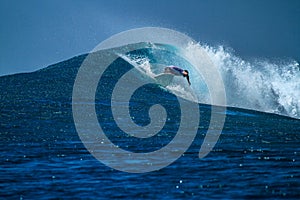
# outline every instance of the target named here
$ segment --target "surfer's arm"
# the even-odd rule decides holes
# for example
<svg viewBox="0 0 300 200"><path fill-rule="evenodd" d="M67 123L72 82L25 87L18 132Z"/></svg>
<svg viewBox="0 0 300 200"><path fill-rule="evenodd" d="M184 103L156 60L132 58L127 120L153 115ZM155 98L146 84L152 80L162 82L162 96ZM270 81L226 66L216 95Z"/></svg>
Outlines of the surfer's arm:
<svg viewBox="0 0 300 200"><path fill-rule="evenodd" d="M191 84L189 78L189 76L186 77L186 78L189 84L190 86Z"/></svg>

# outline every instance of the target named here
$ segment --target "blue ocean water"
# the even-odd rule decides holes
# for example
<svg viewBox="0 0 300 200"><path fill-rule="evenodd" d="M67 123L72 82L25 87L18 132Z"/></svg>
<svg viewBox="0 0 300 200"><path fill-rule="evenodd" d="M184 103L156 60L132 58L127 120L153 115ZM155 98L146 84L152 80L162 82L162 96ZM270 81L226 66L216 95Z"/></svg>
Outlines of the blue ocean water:
<svg viewBox="0 0 300 200"><path fill-rule="evenodd" d="M108 138L122 149L134 152L150 152L161 148L169 143L176 135L180 122L181 111L178 102L178 97L188 101L197 101L200 112L197 134L192 144L180 158L168 166L159 170L146 173L129 173L113 169L98 161L85 147L78 135L74 122L72 111L72 96L74 81L79 68L88 55L81 55L32 73L4 76L0 78L0 139L0 196L5 199L99 199L116 198L139 199L143 198L154 199L173 199L190 198L194 199L229 198L241 199L246 198L290 198L297 199L300 195L300 175L299 66L294 60L284 63L272 63L265 61L245 62L222 48L204 47L211 59L221 69L227 96L227 111L214 114L206 85L200 77L195 77L196 71L189 61L180 56L182 51L171 46L144 43L139 45L139 49L120 55L118 49L96 52L100 60L115 52L119 57L110 64L99 81L96 94L92 104L95 108L98 121ZM130 136L122 131L115 122L110 105L114 103L121 107L126 103L112 99L113 88L118 80L128 71L134 69L136 77L143 81L148 80L151 75L160 73L166 65L170 64L182 66L190 71L193 95L186 85L186 80L176 77L170 87L164 88L157 84L147 84L135 91L129 102L129 113L135 123L143 127L151 122L148 111L152 105L159 104L166 108L167 120L161 131L152 137L142 139ZM199 159L199 150L206 134L213 114L225 116L225 123L220 137L215 147L205 158ZM199 45L191 45L185 53L192 51ZM91 102L83 96L82 105Z"/></svg>

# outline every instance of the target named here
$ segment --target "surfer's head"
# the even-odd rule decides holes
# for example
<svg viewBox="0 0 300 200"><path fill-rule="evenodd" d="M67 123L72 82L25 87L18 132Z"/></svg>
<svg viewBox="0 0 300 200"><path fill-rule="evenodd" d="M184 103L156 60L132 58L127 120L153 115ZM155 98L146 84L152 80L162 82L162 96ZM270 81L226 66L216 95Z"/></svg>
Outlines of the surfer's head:
<svg viewBox="0 0 300 200"><path fill-rule="evenodd" d="M183 70L183 72L182 73L184 77L188 77L189 75L189 74L188 70Z"/></svg>

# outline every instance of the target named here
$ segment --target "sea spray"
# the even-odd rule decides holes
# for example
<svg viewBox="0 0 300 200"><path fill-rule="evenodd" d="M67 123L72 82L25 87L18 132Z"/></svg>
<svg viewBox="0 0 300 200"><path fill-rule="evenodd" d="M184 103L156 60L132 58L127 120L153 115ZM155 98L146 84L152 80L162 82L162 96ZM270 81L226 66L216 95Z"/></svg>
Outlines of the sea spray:
<svg viewBox="0 0 300 200"><path fill-rule="evenodd" d="M244 108L284 115L296 118L300 118L300 76L299 63L295 61L280 61L273 62L262 59L255 59L252 61L246 61L236 56L230 50L226 50L223 46L213 47L205 45L204 48L214 63L218 66L223 78L226 90L227 100L228 107L229 106Z"/></svg>

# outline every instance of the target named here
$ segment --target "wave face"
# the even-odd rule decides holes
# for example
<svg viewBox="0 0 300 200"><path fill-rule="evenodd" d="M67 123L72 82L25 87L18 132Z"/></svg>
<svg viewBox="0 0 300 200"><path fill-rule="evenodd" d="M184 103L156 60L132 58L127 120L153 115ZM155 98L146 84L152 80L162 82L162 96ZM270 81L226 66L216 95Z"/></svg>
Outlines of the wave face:
<svg viewBox="0 0 300 200"><path fill-rule="evenodd" d="M248 109L287 116L295 118L300 118L300 77L299 64L295 61L289 61L271 62L266 60L258 59L251 62L246 61L233 54L230 50L225 50L224 46L212 47L207 45L193 44L189 44L183 49L178 49L174 46L158 44L153 44L145 43L142 51L134 51L120 56L136 68L144 75L153 77L157 74L162 73L165 66L172 65L179 66L190 71L190 76L192 84L190 88L183 77L175 77L173 83L166 87L171 92L183 98L207 104L211 104L210 94L205 82L198 72L207 66L201 65L193 67L193 58L203 57L198 50L201 49L205 51L211 60L218 69L222 76L226 92L226 105L221 105Z"/></svg>

